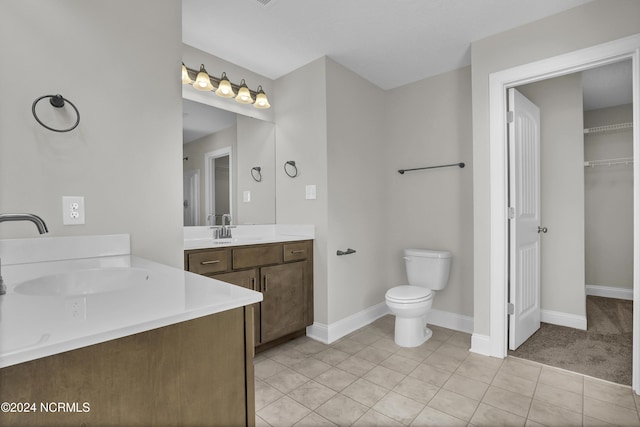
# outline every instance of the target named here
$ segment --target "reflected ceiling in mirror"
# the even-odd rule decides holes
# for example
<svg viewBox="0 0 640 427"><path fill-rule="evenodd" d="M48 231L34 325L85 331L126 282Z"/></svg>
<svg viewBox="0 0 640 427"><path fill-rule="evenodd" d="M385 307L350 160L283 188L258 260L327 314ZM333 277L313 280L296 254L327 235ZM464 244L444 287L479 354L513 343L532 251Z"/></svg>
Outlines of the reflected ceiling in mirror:
<svg viewBox="0 0 640 427"><path fill-rule="evenodd" d="M183 144L191 142L208 135L213 134L236 124L236 113L231 112L193 101L183 99Z"/></svg>

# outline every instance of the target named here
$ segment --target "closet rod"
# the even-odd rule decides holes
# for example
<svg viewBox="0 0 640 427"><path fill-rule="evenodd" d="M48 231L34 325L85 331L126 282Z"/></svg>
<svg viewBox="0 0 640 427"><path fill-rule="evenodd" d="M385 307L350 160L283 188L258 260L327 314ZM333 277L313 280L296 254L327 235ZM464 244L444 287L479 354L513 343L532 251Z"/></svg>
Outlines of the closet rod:
<svg viewBox="0 0 640 427"><path fill-rule="evenodd" d="M401 169L397 171L401 174L404 174L405 172L412 171L428 169L442 168L447 167L452 167L457 166L461 168L465 168L465 163L459 162L461 163L448 164L444 165L432 166L415 168L407 169Z"/></svg>

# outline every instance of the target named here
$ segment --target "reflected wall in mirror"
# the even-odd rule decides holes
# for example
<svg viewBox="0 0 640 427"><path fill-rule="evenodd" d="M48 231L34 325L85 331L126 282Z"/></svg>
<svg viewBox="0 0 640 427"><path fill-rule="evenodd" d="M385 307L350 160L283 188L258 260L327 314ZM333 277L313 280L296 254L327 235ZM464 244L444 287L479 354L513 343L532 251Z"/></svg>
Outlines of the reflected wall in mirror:
<svg viewBox="0 0 640 427"><path fill-rule="evenodd" d="M183 99L183 152L184 226L198 226L221 224L222 214L231 214L232 224L275 224L275 127L273 123L245 116L194 101ZM255 167L261 167L262 179L259 183L252 178L251 169Z"/></svg>

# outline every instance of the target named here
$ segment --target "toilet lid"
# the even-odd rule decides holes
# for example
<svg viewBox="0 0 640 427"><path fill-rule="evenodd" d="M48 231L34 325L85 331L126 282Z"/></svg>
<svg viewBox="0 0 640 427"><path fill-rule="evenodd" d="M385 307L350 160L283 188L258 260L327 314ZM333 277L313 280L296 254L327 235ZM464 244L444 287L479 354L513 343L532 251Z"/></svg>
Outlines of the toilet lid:
<svg viewBox="0 0 640 427"><path fill-rule="evenodd" d="M400 302L410 302L408 301L417 302L427 300L432 297L432 292L430 289L418 286L405 285L399 286L389 289L386 294L386 298Z"/></svg>

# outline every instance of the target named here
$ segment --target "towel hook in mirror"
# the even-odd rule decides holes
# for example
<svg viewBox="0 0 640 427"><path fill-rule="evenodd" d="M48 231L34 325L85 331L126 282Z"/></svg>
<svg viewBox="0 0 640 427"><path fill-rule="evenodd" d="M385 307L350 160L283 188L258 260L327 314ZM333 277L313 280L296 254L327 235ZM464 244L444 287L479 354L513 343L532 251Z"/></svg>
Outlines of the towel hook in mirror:
<svg viewBox="0 0 640 427"><path fill-rule="evenodd" d="M253 179L257 182L261 182L262 178L261 171L261 167L257 166L251 169L251 174Z"/></svg>
<svg viewBox="0 0 640 427"><path fill-rule="evenodd" d="M284 170L287 175L292 178L294 178L297 176L298 172L295 161L286 161L284 165ZM289 166L289 169L286 167ZM289 171L292 170L292 172Z"/></svg>

